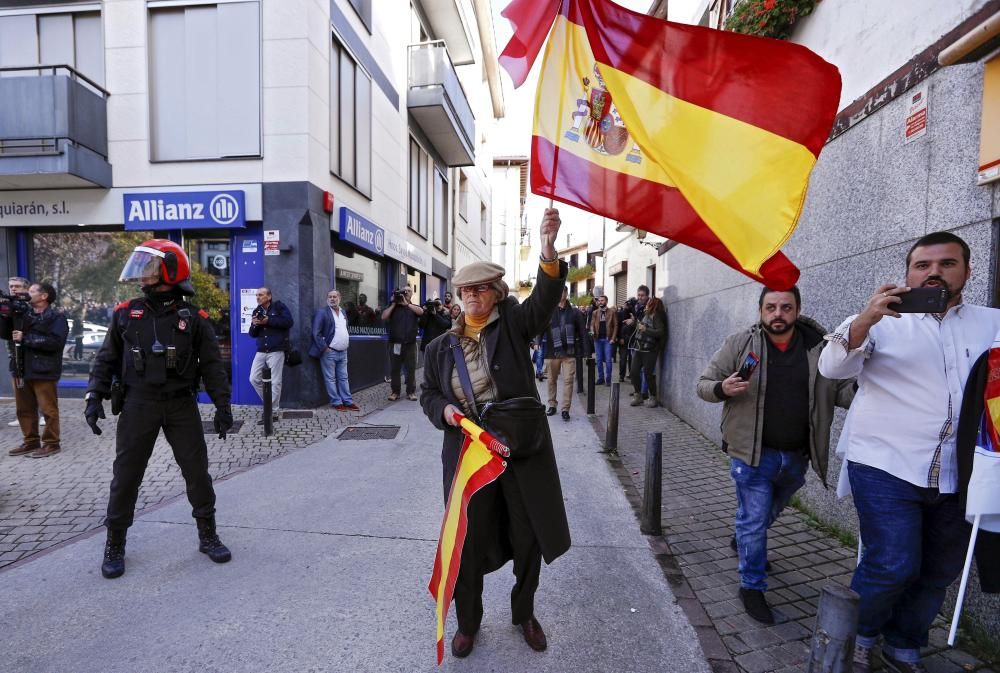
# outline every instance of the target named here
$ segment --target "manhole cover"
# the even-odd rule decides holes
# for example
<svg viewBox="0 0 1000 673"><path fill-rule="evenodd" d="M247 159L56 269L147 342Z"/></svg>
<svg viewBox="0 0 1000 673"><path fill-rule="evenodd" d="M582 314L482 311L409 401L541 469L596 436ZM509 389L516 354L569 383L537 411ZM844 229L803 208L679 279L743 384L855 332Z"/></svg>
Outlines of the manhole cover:
<svg viewBox="0 0 1000 673"><path fill-rule="evenodd" d="M214 427L213 421L202 420L204 434L217 434ZM233 428L227 431L227 434L237 434L245 422L242 420L236 420L234 423Z"/></svg>
<svg viewBox="0 0 1000 673"><path fill-rule="evenodd" d="M294 411L284 411L281 416L286 419L305 419L314 417L314 412L311 410L298 410Z"/></svg>
<svg viewBox="0 0 1000 673"><path fill-rule="evenodd" d="M366 440L395 439L400 429L400 426L350 426L343 431L338 437L338 439L345 440Z"/></svg>

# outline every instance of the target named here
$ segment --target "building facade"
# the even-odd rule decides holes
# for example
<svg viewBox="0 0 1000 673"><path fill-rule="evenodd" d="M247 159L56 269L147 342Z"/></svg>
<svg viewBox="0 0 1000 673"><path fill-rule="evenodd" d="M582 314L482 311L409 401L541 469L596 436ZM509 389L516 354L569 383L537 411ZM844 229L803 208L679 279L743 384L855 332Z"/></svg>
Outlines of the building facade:
<svg viewBox="0 0 1000 673"><path fill-rule="evenodd" d="M966 0L950 3L914 0L902 12L892 3L844 0L822 3L796 27L791 39L808 47L840 67L844 83L840 114L813 172L804 213L784 252L801 270L802 311L830 329L863 307L879 283L903 281L907 249L922 235L939 230L953 231L971 245L973 276L962 294L966 302L997 307L1000 184L986 174L999 158L994 143L1000 135L1000 75L1000 37L975 28L1000 15L1000 1ZM690 247L676 246L661 257L671 336L662 360L661 397L670 409L710 438L720 440L719 407L699 401L695 393L696 380L726 336L756 322L759 285ZM844 528L857 528L853 507L811 477L800 497L821 517ZM1000 601L972 591L966 610L994 634L1000 630ZM831 455L830 475L834 482L841 464ZM962 41L969 34L981 35L981 42ZM844 413L839 411L835 442ZM711 7L734 3L720 0Z"/></svg>
<svg viewBox="0 0 1000 673"><path fill-rule="evenodd" d="M247 333L256 288L266 286L293 311L292 345L307 350L311 316L331 287L340 290L351 320L351 381L358 389L382 380L385 373L385 331L377 315L397 287L411 286L420 302L444 294L453 269L473 259L489 259L491 200L487 138L503 107L489 5L485 0L107 0L100 2L0 2L0 266L6 274L54 281L69 316L84 323L85 355L76 361L68 351L61 394L81 393L114 303L136 294L136 288L119 286L116 277L130 248L147 237L166 237L183 244L195 266L196 303L210 312L231 368L235 403L260 403L247 381L255 345ZM311 361L287 372L282 406L311 406L325 398L318 365Z"/></svg>

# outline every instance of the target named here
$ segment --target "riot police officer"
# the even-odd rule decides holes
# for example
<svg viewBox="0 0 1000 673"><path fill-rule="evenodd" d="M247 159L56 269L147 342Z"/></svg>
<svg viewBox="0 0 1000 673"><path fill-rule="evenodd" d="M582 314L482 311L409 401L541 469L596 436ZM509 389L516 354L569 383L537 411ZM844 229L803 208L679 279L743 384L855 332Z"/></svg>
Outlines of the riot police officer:
<svg viewBox="0 0 1000 673"><path fill-rule="evenodd" d="M102 400L111 397L113 413L121 412L117 428L116 449L107 515L107 539L101 573L108 579L124 574L124 555L127 529L132 525L138 490L161 427L185 479L188 497L197 525L200 551L219 564L231 560L231 553L217 536L215 520L215 495L208 469L207 449L195 395L201 378L216 408L213 426L221 439L232 426L231 387L208 314L185 301L185 296L195 294L190 281L190 263L182 248L169 240L153 239L136 246L119 277L119 282L140 281L144 296L118 304L89 379L85 418L95 434L102 434L97 420L105 418Z"/></svg>

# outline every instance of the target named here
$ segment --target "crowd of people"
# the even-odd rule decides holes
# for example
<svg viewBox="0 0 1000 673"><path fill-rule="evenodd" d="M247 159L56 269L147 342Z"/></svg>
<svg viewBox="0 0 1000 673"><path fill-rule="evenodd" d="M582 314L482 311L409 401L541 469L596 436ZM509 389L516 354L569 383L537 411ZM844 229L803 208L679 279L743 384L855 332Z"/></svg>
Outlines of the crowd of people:
<svg viewBox="0 0 1000 673"><path fill-rule="evenodd" d="M860 596L854 673L870 672L875 646L891 671L921 672L920 653L949 586L960 572L970 531L964 515L965 490L986 377L1000 376L1000 367L983 359L1000 330L1000 310L965 304L961 294L971 274L969 245L953 233L937 232L918 239L905 258L905 285L881 284L861 308L832 331L805 315L800 289L761 288L754 324L727 337L699 378L695 392L705 402L722 404L721 429L737 500L732 548L738 556L739 596L749 617L769 625L776 619L766 599L768 531L805 481L809 468L827 485L831 430L836 406L849 410L837 451L844 457L837 493L853 495L863 549L851 586ZM311 320L308 354L319 363L330 405L341 411L356 411L348 375L351 325L381 321L386 327L391 402L405 396L417 401L417 348L425 358L420 403L431 424L443 431L443 487L447 498L461 446L460 415L474 418L511 445L510 469L468 503L469 532L454 593L459 627L451 643L455 657L471 653L482 616L483 575L514 559L513 620L532 649L545 650L548 641L533 611L542 558L550 563L571 545L547 416L569 420L579 361L594 355L597 385L612 385L616 362L619 382L631 381L633 406L658 406L657 360L666 347L669 326L663 303L641 284L634 297L615 307L602 294L582 309L569 301L565 266L552 247L560 224L557 210L548 209L541 224L542 252L535 290L521 303L510 296L499 265L479 261L458 271L452 281L457 292L416 304L411 287L400 288L380 313L368 306L364 294L349 308L334 288ZM89 378L85 418L97 435L105 398L121 416L109 502L103 575L111 579L124 573L125 533L131 524L137 491L159 429L163 428L181 466L198 529L200 550L220 564L232 556L215 531L215 500L195 392L201 380L217 408L213 426L222 438L231 427L230 384L208 316L185 301L193 293L184 251L168 241L151 240L138 247L121 275L123 281L140 281L145 295L114 307L107 336ZM11 276L8 296L0 304L0 337L8 342L17 414L24 441L9 455L45 458L61 451L57 385L70 328L51 284ZM263 397L264 370L270 369L272 408L277 416L294 321L290 309L261 286L249 330L257 345L250 380ZM940 291L942 306L916 309L906 296L916 287ZM980 559L984 579L1000 564L1000 543ZM547 404L537 389L547 380Z"/></svg>

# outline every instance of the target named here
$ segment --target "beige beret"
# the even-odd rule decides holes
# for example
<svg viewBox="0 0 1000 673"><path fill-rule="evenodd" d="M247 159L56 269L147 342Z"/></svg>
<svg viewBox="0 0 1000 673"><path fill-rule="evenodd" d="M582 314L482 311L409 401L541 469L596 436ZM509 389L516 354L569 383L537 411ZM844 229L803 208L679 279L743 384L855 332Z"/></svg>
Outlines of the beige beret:
<svg viewBox="0 0 1000 673"><path fill-rule="evenodd" d="M501 266L492 262L482 261L478 261L467 265L458 270L451 280L453 287L459 288L483 284L491 284L501 279L505 273L505 269Z"/></svg>

